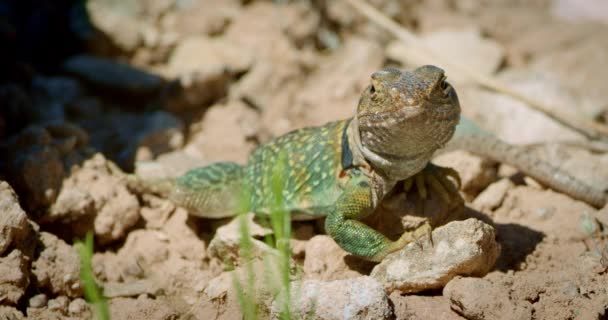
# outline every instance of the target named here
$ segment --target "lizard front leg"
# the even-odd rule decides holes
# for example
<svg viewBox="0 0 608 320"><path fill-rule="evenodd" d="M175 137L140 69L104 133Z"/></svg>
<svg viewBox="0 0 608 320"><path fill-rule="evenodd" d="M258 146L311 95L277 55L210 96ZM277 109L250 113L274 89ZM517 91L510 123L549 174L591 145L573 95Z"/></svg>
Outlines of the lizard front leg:
<svg viewBox="0 0 608 320"><path fill-rule="evenodd" d="M408 193L415 183L420 198L425 199L427 198L427 186L437 193L444 202L448 203L456 199L460 199L460 194L457 192L461 185L460 175L454 169L447 167L443 167L435 165L429 162L424 169L404 181L404 191ZM448 179L451 178L455 181L456 185Z"/></svg>
<svg viewBox="0 0 608 320"><path fill-rule="evenodd" d="M374 209L372 199L372 188L370 182L365 178L356 179L347 186L342 194L338 199L332 211L327 217L325 223L326 230L339 246L350 253L372 261L380 261L388 254L399 249L425 235L429 234L431 229L430 224L426 223L414 230L409 232L405 232L397 241L392 241L379 232L358 221L371 213Z"/></svg>

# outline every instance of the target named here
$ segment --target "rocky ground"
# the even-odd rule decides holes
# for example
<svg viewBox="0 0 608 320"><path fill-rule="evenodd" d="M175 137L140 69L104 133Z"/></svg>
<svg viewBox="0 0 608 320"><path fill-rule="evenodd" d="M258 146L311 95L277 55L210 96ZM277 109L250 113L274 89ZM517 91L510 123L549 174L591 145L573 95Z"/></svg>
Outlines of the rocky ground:
<svg viewBox="0 0 608 320"><path fill-rule="evenodd" d="M0 319L90 319L93 311L84 299L76 241L92 230L96 240L92 270L108 298L112 319L242 319L233 280L244 271L238 264L238 228L234 221L190 218L186 211L158 197L131 191L111 163L145 177L176 176L190 168L225 159L242 163L257 145L295 128L320 124L350 116L372 72L386 65L409 68L428 62L412 58L405 46L343 1L135 0L124 1L92 0L63 2L8 1L0 5L1 74L0 85ZM606 319L608 315L608 208L597 209L545 188L509 167L461 152L442 155L436 162L456 168L462 176L466 210L433 232L433 245L424 239L375 265L345 254L324 232L320 222L294 222L292 248L295 266L293 312L302 317L312 306L318 319ZM419 36L426 45L551 106L555 111L604 123L608 122L608 9L604 1L548 0L524 1L374 0L372 4ZM604 142L593 141L509 96L483 88L456 70L446 68L448 78L458 91L464 113L505 140L527 146L531 152L595 186L608 190L608 156ZM276 317L280 302L265 289L265 277L255 277L264 317ZM401 232L411 221L402 217L383 217L380 211L372 222L388 234ZM252 223L252 233L258 240L270 231ZM274 250L256 239L253 252L262 253ZM270 273L264 263L253 263L258 275ZM237 261L236 269L225 265L226 258Z"/></svg>

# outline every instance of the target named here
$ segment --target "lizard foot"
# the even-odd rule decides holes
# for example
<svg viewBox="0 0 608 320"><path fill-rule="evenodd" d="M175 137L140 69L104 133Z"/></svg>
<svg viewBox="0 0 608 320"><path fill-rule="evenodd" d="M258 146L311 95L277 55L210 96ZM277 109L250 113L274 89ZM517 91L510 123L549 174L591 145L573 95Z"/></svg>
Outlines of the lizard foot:
<svg viewBox="0 0 608 320"><path fill-rule="evenodd" d="M415 229L410 231L404 232L398 240L393 243L394 246L392 251L398 250L413 242L417 242L422 250L422 244L417 241L428 234L429 243L433 246L432 233L432 229L431 225L428 220L421 225Z"/></svg>
<svg viewBox="0 0 608 320"><path fill-rule="evenodd" d="M427 186L437 193L442 200L447 203L451 202L454 199L460 198L458 191L461 185L460 175L454 169L447 167L440 167L430 163L421 171L404 181L404 191L409 192L415 183L420 198L425 199L427 198ZM448 178L451 178L455 181L453 182Z"/></svg>

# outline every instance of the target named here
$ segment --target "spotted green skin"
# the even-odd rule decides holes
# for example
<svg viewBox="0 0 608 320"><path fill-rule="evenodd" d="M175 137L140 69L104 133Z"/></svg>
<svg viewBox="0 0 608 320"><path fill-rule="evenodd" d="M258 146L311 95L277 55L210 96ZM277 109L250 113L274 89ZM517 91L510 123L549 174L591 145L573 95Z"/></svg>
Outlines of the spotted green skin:
<svg viewBox="0 0 608 320"><path fill-rule="evenodd" d="M258 213L268 213L271 209L273 198L273 176L277 179L281 192L281 199L283 203L283 209L291 213L293 219L303 219L327 215L342 192L342 185L348 177L338 177L341 170L341 140L347 121L331 122L323 127L305 128L289 133L261 146L252 153L245 169L245 175L246 183L251 187L251 211Z"/></svg>
<svg viewBox="0 0 608 320"><path fill-rule="evenodd" d="M209 216L211 211L216 212L223 211L228 215L240 209L260 214L268 214L271 210L273 198L273 176L278 177L281 193L282 210L289 212L293 220L305 220L327 215L332 209L343 190L344 185L350 181L353 175L358 175L355 168L344 173L341 163L342 151L342 136L349 120L330 122L324 126L299 129L277 138L257 148L250 156L246 167L230 162L221 162L205 167L192 170L177 180L177 192L173 192L172 199L202 216ZM239 209L236 199L240 196L250 197L245 202L247 207ZM224 200L231 196L235 201L211 202L218 196ZM185 196L177 197L178 192Z"/></svg>
<svg viewBox="0 0 608 320"><path fill-rule="evenodd" d="M229 162L222 162L192 170L178 179L170 197L176 203L187 208L193 214L209 218L230 216L236 212L250 211L260 215L268 214L273 206L275 186L272 177L278 177L282 209L290 214L292 220L303 220L327 216L325 224L327 233L346 251L369 260L379 260L389 252L403 246L403 241L392 242L383 235L358 221L373 212L371 179L356 166L344 168L342 160L344 133L350 119L329 123L321 127L303 128L284 135L257 148L251 155L245 167ZM239 201L239 197L249 197L244 201ZM246 207L238 206L245 203Z"/></svg>

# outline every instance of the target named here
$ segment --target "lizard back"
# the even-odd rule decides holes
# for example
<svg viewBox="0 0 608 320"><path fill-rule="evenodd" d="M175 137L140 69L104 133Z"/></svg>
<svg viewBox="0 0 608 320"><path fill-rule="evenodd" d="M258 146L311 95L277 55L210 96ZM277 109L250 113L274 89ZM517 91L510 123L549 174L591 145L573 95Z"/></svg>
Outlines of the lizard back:
<svg viewBox="0 0 608 320"><path fill-rule="evenodd" d="M340 186L341 180L339 176L342 169L343 143L349 120L328 123L323 126L298 129L275 139L257 148L251 155L245 169L245 180L250 191L250 203L251 211L263 214L269 213L276 198L276 192L280 192L279 198L281 203L280 209L290 212L294 220L304 220L327 214L328 208L334 205L342 190Z"/></svg>

